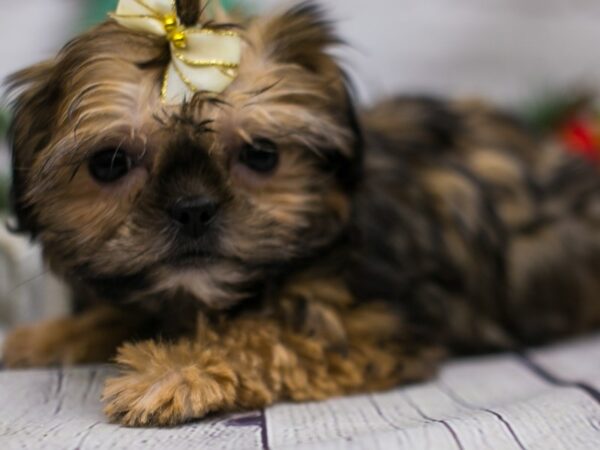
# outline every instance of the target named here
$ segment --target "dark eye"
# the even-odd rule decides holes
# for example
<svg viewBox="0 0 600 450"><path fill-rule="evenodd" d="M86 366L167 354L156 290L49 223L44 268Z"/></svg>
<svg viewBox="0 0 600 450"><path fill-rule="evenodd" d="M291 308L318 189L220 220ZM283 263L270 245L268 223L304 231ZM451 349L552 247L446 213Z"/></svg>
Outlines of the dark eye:
<svg viewBox="0 0 600 450"><path fill-rule="evenodd" d="M246 144L240 152L239 159L244 165L257 172L266 173L273 171L277 167L279 160L279 156L276 144L269 140L265 139L257 139L251 144Z"/></svg>
<svg viewBox="0 0 600 450"><path fill-rule="evenodd" d="M104 183L110 183L116 181L124 176L130 171L132 164L131 158L127 155L125 151L118 149L105 149L94 154L89 161L89 170L92 176L98 181Z"/></svg>

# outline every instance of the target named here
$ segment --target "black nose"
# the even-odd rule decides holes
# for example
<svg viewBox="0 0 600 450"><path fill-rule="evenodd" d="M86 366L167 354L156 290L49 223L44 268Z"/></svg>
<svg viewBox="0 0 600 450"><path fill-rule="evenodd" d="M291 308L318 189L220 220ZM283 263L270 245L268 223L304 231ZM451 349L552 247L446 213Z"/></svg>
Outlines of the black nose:
<svg viewBox="0 0 600 450"><path fill-rule="evenodd" d="M184 233L193 238L198 238L205 232L207 227L213 220L218 209L218 203L212 199L205 197L189 197L180 199L171 207L169 212L173 220L178 223Z"/></svg>

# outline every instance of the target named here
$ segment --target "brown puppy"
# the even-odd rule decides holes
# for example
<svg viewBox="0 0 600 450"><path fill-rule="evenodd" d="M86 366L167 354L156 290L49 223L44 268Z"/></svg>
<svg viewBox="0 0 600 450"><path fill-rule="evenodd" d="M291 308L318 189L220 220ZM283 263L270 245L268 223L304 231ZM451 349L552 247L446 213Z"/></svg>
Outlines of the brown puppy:
<svg viewBox="0 0 600 450"><path fill-rule="evenodd" d="M221 95L199 92L182 105L167 106L161 102L161 81L169 56L163 39L132 31L110 20L69 43L55 59L17 73L9 83L15 95L12 134L15 211L20 229L41 242L48 265L73 288L75 312L72 317L14 331L6 342L4 358L9 366L20 367L108 360L114 354L123 374L106 382L105 409L111 419L127 425L170 425L201 417L210 412L261 407L283 399L306 400L383 389L431 375L441 356L448 352L507 348L587 330L600 323L600 181L593 168L532 136L511 119L479 105L410 98L388 101L357 117L342 71L327 51L339 41L317 7L306 2L282 14L249 20L240 29L244 42L238 77ZM199 19L197 3L180 1L178 14L189 23Z"/></svg>

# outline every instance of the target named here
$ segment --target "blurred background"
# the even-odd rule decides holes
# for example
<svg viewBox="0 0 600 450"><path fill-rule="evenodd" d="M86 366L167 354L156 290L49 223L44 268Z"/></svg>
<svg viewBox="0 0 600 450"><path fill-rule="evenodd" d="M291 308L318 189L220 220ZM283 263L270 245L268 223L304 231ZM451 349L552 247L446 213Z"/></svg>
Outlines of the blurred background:
<svg viewBox="0 0 600 450"><path fill-rule="evenodd" d="M583 88L600 91L600 59L597 48L600 38L600 1L593 0L320 0L338 23L340 34L350 45L342 50L340 55L358 87L360 101L365 104L395 93L433 93L451 96L480 96L520 111L537 98L544 98L555 92L568 92ZM114 9L117 0L34 0L18 1L0 0L0 78L28 65L52 56L71 36L104 18L107 11ZM39 252L25 241L11 237L2 229L0 233L0 320L29 320L41 315L60 314L65 306L60 301L46 302L45 297L59 298L64 295L55 281L48 277L39 261ZM8 153L2 139L8 118L7 109L0 108L0 214L6 206L6 188L8 181ZM227 7L237 4L251 11L267 11L292 3L288 0L226 0Z"/></svg>

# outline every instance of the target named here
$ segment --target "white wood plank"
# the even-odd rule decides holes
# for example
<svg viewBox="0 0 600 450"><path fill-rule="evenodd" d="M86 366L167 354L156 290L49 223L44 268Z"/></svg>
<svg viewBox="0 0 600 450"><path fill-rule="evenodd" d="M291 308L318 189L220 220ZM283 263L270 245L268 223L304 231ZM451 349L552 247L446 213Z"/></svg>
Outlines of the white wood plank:
<svg viewBox="0 0 600 450"><path fill-rule="evenodd" d="M512 437L519 448L536 449L575 449L596 448L600 447L600 430L596 424L600 417L600 404L581 389L557 386L540 378L517 359L490 357L484 359L452 364L442 372L438 385L457 402L470 409L475 416L483 419L481 423L485 436L489 437L487 430L490 420L501 425ZM497 444L497 440L488 439L493 445L489 448L506 448Z"/></svg>
<svg viewBox="0 0 600 450"><path fill-rule="evenodd" d="M103 366L61 370L0 372L0 448L4 450L21 449L41 450L46 449L158 449L262 449L260 420L256 413L218 418L213 418L200 422L172 429L129 429L109 424L101 412L100 394L104 378L113 370Z"/></svg>
<svg viewBox="0 0 600 450"><path fill-rule="evenodd" d="M580 390L555 386L543 380L512 356L468 360L447 365L434 382L399 389L386 393L298 405L282 404L266 410L269 444L276 448L328 448L411 449L420 448L443 449L509 449L513 448L544 449L573 449L600 448L600 431L596 424L600 416L600 408L597 402Z"/></svg>
<svg viewBox="0 0 600 450"><path fill-rule="evenodd" d="M584 383L593 388L600 391L600 335L572 340L550 348L529 351L528 355L531 361L547 373L560 380L573 383Z"/></svg>
<svg viewBox="0 0 600 450"><path fill-rule="evenodd" d="M446 365L435 381L396 389L390 392L335 399L323 403L283 404L267 409L265 416L267 425L266 438L269 448L326 449L521 449L600 449L600 405L591 395L576 387L560 386L540 377L514 356L506 355L454 361ZM204 449L263 449L262 422L260 413L214 418L172 429L127 429L108 424L102 413L99 399L103 380L115 370L108 367L85 367L65 370L0 371L0 449ZM562 354L585 350L586 355L597 355L600 342L594 340L536 353L540 355L560 354L568 368L570 359Z"/></svg>

